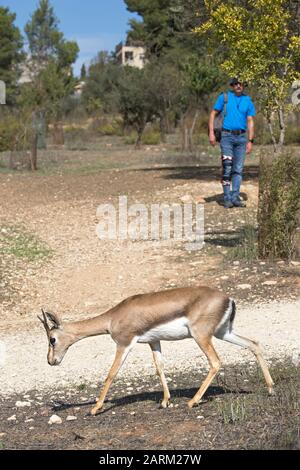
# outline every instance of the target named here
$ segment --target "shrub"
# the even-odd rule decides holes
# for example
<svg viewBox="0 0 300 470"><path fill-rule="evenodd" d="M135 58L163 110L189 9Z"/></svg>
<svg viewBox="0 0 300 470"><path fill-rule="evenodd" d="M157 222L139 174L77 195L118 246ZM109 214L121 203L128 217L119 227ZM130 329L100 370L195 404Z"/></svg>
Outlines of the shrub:
<svg viewBox="0 0 300 470"><path fill-rule="evenodd" d="M156 131L150 130L148 130L143 133L142 138L142 144L145 145L159 145L160 143L160 133ZM132 132L126 135L124 139L125 144L132 145L136 143L137 137L137 133L136 131L132 131Z"/></svg>
<svg viewBox="0 0 300 470"><path fill-rule="evenodd" d="M297 237L298 221L300 202L300 158L286 151L274 156L266 155L261 158L259 184L260 188L259 197L259 207L258 211L259 233L258 243L260 256L265 257L291 259L299 248L297 245Z"/></svg>
<svg viewBox="0 0 300 470"><path fill-rule="evenodd" d="M142 137L142 144L147 145L156 145L160 144L160 133L156 131L150 130L144 133Z"/></svg>
<svg viewBox="0 0 300 470"><path fill-rule="evenodd" d="M298 127L294 127L288 126L286 130L285 140L286 144L300 144L300 130Z"/></svg>
<svg viewBox="0 0 300 470"><path fill-rule="evenodd" d="M19 121L16 117L11 115L12 116L7 116L3 119L0 120L0 152L9 150L13 150L17 147L18 136L21 131L21 125Z"/></svg>

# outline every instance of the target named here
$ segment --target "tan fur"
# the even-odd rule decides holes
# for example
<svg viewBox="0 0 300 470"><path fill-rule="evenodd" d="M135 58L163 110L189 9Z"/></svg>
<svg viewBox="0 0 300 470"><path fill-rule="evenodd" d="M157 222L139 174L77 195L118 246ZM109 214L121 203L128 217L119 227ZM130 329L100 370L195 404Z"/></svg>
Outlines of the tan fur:
<svg viewBox="0 0 300 470"><path fill-rule="evenodd" d="M212 338L218 331L218 325L225 320L225 326L220 338L238 345L249 348L256 356L262 368L270 394L272 391L273 383L266 364L256 342L240 337L231 332L234 313L230 316L233 302L228 296L216 289L204 286L180 288L145 294L136 295L128 298L101 315L86 320L63 324L57 315L43 312L43 319L40 318L45 327L49 341L48 361L51 366L60 364L68 348L74 343L86 337L104 334L110 334L117 346L116 356L96 405L91 411L93 415L101 408L112 381L134 344L148 332L155 335L158 327L168 331L175 319L184 320L189 332L206 355L210 365L210 370L205 380L189 404L190 407L198 404L207 389L218 371L221 364L212 342ZM151 342L147 340L152 350L156 369L162 383L164 392L163 407L167 406L170 395L164 374L160 346L160 338L154 338ZM55 326L50 330L46 317ZM181 339L179 334L173 339Z"/></svg>

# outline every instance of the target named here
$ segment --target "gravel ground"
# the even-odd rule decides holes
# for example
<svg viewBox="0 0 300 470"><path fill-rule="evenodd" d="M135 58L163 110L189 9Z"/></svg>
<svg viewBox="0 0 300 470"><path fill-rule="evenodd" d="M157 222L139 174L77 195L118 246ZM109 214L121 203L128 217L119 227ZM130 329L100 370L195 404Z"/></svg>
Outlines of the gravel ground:
<svg viewBox="0 0 300 470"><path fill-rule="evenodd" d="M6 395L25 392L33 389L40 390L51 389L72 384L81 384L92 383L96 385L98 380L102 381L106 374L113 360L115 347L113 342L109 336L89 338L74 345L67 354L60 367L50 367L46 361L47 346L46 335L41 327L30 332L11 334L5 334L1 336L0 376L1 394ZM238 310L235 322L235 329L243 335L259 340L267 358L281 358L285 356L293 357L296 361L300 358L300 323L299 319L300 301L291 303L281 302L243 307ZM207 367L205 359L193 340L186 340L175 342L163 342L166 374L195 368L195 364ZM145 345L137 345L128 358L119 375L127 378L153 374L154 370L150 348ZM215 339L216 346L224 365L233 363L255 360L250 352Z"/></svg>

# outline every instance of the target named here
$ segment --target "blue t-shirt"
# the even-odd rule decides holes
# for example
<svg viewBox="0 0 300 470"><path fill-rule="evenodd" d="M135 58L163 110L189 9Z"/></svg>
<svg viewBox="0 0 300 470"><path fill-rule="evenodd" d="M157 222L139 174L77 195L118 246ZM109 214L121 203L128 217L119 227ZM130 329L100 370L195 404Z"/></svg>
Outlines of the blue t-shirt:
<svg viewBox="0 0 300 470"><path fill-rule="evenodd" d="M226 115L223 121L223 128L233 130L247 129L247 117L256 115L255 107L251 99L248 95L244 94L238 96L232 91L227 91L228 100L226 106ZM221 93L217 99L213 108L214 110L219 111L223 111L224 105L224 93Z"/></svg>

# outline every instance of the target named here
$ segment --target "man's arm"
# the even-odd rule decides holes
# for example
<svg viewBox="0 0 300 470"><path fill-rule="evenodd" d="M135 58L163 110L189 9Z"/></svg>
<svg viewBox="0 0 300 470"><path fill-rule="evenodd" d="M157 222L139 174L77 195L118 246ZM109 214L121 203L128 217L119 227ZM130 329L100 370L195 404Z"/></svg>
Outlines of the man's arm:
<svg viewBox="0 0 300 470"><path fill-rule="evenodd" d="M216 140L214 132L214 121L215 117L219 114L219 112L215 110L212 110L211 114L210 112L209 123L209 141L212 146L215 146L216 144Z"/></svg>
<svg viewBox="0 0 300 470"><path fill-rule="evenodd" d="M253 143L248 141L250 140L254 139L254 121L253 116L248 116L247 119L248 137L248 140L246 151L247 155L248 154L252 151L253 145Z"/></svg>

